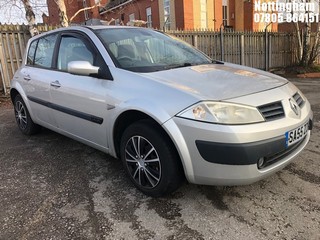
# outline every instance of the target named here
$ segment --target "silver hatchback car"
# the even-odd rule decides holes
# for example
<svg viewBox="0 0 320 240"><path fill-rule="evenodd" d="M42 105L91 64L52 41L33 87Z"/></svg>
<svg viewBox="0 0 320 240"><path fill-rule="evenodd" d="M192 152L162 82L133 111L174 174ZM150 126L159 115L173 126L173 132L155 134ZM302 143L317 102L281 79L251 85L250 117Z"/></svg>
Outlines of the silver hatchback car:
<svg viewBox="0 0 320 240"><path fill-rule="evenodd" d="M228 63L213 61L205 55L187 44L160 32L143 28L111 26L101 26L83 27L79 26L55 30L36 36L29 40L22 66L16 73L12 81L11 92L15 116L19 128L25 134L35 134L42 126L72 138L121 159L127 174L135 186L145 194L156 197L175 191L185 179L194 184L219 185L234 185L249 184L264 178L286 166L302 151L309 141L313 114L307 99L296 87L285 79L263 71Z"/></svg>

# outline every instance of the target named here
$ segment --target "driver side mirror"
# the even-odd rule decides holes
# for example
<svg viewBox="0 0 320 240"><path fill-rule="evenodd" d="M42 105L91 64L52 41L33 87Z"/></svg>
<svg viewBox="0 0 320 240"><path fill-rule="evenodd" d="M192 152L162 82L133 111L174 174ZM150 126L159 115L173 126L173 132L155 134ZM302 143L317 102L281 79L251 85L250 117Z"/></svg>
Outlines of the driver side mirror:
<svg viewBox="0 0 320 240"><path fill-rule="evenodd" d="M93 75L97 75L99 71L99 67L93 66L90 62L86 61L72 61L68 63L68 72L72 74L82 75L86 76Z"/></svg>

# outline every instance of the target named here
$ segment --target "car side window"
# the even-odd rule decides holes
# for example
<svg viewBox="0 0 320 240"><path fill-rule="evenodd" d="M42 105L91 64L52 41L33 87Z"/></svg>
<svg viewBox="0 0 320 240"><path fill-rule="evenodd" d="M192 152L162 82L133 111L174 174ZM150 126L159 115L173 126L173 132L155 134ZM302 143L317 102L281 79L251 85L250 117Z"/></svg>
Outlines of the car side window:
<svg viewBox="0 0 320 240"><path fill-rule="evenodd" d="M28 52L27 59L27 65L33 65L34 63L34 57L38 41L39 40L34 40L36 41L33 41L30 45Z"/></svg>
<svg viewBox="0 0 320 240"><path fill-rule="evenodd" d="M51 68L52 64L52 60L54 49L58 34L52 34L43 37L39 39L36 49L34 61L34 65L37 66L47 68Z"/></svg>
<svg viewBox="0 0 320 240"><path fill-rule="evenodd" d="M62 36L59 49L58 58L58 62L57 67L58 69L63 71L67 71L68 63L72 61L87 61L94 65L94 54L90 48L88 48L86 43L80 39L76 37L70 36Z"/></svg>

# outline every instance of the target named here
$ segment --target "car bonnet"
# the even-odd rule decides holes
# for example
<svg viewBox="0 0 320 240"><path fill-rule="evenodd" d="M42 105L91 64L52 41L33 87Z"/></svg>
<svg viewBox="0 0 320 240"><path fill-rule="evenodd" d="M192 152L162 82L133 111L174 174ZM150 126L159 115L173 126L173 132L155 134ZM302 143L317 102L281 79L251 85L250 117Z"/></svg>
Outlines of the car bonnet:
<svg viewBox="0 0 320 240"><path fill-rule="evenodd" d="M181 91L184 91L206 100L224 100L247 95L268 90L279 87L287 83L287 80L276 75L270 73L255 69L227 63L228 64L210 64L187 67L143 74L155 80L171 86Z"/></svg>

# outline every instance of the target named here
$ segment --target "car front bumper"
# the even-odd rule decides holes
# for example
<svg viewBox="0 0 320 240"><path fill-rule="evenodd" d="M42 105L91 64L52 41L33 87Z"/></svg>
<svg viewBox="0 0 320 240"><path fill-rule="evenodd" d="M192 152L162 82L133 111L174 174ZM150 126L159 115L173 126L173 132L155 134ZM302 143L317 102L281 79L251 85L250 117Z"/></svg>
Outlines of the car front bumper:
<svg viewBox="0 0 320 240"><path fill-rule="evenodd" d="M209 185L239 185L250 184L260 180L282 169L294 159L305 147L309 141L311 132L313 114L309 104L303 110L302 119L289 119L285 118L270 122L237 126L230 126L206 123L175 117L165 123L164 126L170 136L175 144L181 157L185 172L186 177L190 183ZM299 142L289 147L286 146L285 133L300 126L309 120L309 129L305 137ZM265 162L258 168L258 161L262 158Z"/></svg>

